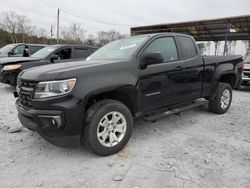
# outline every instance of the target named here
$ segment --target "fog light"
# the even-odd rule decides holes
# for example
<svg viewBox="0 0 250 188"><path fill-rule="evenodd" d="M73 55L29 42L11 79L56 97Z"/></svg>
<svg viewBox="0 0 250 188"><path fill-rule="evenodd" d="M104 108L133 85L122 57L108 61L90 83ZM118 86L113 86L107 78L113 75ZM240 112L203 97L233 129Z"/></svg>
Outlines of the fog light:
<svg viewBox="0 0 250 188"><path fill-rule="evenodd" d="M52 116L42 115L37 116L39 117L43 124L43 128L45 129L50 128L61 128L62 126L62 121L60 116Z"/></svg>

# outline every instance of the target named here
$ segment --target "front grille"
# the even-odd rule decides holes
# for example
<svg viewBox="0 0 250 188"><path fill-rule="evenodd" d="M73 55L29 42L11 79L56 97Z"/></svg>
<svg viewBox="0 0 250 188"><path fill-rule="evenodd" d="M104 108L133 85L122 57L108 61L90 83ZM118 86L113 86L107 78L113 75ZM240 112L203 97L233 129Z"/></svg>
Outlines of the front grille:
<svg viewBox="0 0 250 188"><path fill-rule="evenodd" d="M31 101L35 91L36 84L37 84L36 82L32 82L28 81L19 80L18 86L20 90L19 95L19 100L20 104L26 107L32 107L32 105Z"/></svg>

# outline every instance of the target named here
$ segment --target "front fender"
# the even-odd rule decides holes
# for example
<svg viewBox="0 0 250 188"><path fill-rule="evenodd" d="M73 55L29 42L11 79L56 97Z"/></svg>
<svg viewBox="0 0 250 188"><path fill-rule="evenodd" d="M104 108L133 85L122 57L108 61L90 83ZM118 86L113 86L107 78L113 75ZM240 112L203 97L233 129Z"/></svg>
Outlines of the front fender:
<svg viewBox="0 0 250 188"><path fill-rule="evenodd" d="M112 86L100 88L89 93L88 92L87 96L83 99L85 107L87 105L88 107L89 101L90 101L99 97L102 97L111 99L118 100L128 106L133 114L136 113L139 108L138 103L138 93L136 87L131 85L115 85L117 86Z"/></svg>

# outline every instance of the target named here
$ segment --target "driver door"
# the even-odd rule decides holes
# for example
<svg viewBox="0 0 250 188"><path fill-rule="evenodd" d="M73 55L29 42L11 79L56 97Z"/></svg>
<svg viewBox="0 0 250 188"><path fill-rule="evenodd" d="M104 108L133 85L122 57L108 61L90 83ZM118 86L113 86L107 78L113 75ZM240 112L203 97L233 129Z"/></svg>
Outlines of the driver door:
<svg viewBox="0 0 250 188"><path fill-rule="evenodd" d="M160 37L152 41L146 48L142 54L142 57L147 53L152 52L161 52L165 60L161 63L152 65L148 65L145 69L141 70L141 78L140 82L141 94L141 107L143 112L154 110L161 107L171 105L185 101L185 84L184 80L185 74L185 62L179 59L177 47L174 37ZM142 64L143 58L140 58Z"/></svg>

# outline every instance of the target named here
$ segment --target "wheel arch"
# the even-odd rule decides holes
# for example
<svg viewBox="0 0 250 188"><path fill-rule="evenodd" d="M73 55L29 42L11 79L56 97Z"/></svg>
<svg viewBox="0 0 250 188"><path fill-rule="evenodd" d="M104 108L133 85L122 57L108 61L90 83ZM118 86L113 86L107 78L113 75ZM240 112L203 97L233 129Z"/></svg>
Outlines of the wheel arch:
<svg viewBox="0 0 250 188"><path fill-rule="evenodd" d="M96 90L87 95L87 96L84 100L86 105L85 110L87 111L88 108L97 102L101 100L108 99L116 100L121 102L128 107L134 117L137 111L137 99L136 101L137 95L137 91L135 87L130 85L125 85L127 86L116 86L108 87Z"/></svg>
<svg viewBox="0 0 250 188"><path fill-rule="evenodd" d="M219 80L219 82L229 83L227 84L231 85L232 88L235 88L236 86L236 77L235 73L231 72L227 73L222 74Z"/></svg>

